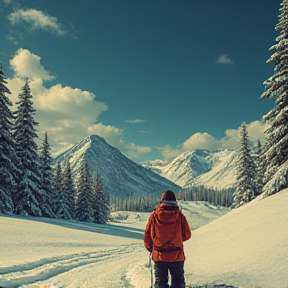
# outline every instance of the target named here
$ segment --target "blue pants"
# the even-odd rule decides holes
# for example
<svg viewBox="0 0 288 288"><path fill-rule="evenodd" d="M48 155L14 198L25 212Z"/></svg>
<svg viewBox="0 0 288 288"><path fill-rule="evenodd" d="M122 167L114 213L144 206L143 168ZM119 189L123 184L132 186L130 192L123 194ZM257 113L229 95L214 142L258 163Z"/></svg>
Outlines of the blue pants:
<svg viewBox="0 0 288 288"><path fill-rule="evenodd" d="M169 288L168 281L168 271L170 272L171 276L171 288L185 288L184 269L184 261L170 262L158 261L154 263L155 275L155 288Z"/></svg>

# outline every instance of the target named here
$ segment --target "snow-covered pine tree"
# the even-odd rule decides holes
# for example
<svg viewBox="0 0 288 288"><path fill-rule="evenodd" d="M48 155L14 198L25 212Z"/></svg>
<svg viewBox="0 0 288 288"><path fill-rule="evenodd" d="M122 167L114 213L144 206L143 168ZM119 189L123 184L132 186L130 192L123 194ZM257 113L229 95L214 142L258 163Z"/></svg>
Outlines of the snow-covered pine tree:
<svg viewBox="0 0 288 288"><path fill-rule="evenodd" d="M65 165L63 173L63 192L66 203L67 209L72 219L76 218L75 217L75 190L73 181L72 177L72 173L70 164L69 159Z"/></svg>
<svg viewBox="0 0 288 288"><path fill-rule="evenodd" d="M57 218L62 218L61 212L62 214L63 210L63 195L62 190L63 186L62 177L62 171L61 164L58 162L56 165L56 167L54 173L54 192L55 196L53 206L53 211L55 214Z"/></svg>
<svg viewBox="0 0 288 288"><path fill-rule="evenodd" d="M40 207L42 211L42 216L47 217L55 218L55 214L53 212L53 203L55 198L54 185L54 170L52 166L53 162L53 158L51 156L50 150L50 145L48 141L48 135L46 130L45 132L44 139L42 145L40 149L40 163L42 178L42 191L43 198L42 207Z"/></svg>
<svg viewBox="0 0 288 288"><path fill-rule="evenodd" d="M240 142L239 147L237 150L237 178L236 187L235 191L233 195L233 202L232 207L236 208L246 203L251 201L255 197L256 191L256 180L255 165L253 159L251 155L251 150L249 146L248 132L247 131L246 123L244 122L241 127L240 132Z"/></svg>
<svg viewBox="0 0 288 288"><path fill-rule="evenodd" d="M17 145L17 154L21 162L21 174L20 179L18 182L17 194L15 197L16 209L15 213L19 214L35 216L42 216L42 212L41 207L43 206L42 183L41 184L42 179L38 151L38 147L35 141L37 137L35 126L39 124L33 119L36 111L33 107L32 96L28 81L27 79L18 96L19 100L17 109L15 112L15 120L14 135Z"/></svg>
<svg viewBox="0 0 288 288"><path fill-rule="evenodd" d="M69 212L67 205L67 199L66 201L64 190L62 168L60 162L58 162L56 166L55 180L55 191L56 195L55 200L54 212L57 218L64 219L72 219L72 217Z"/></svg>
<svg viewBox="0 0 288 288"><path fill-rule="evenodd" d="M262 145L259 139L258 139L253 152L253 157L256 169L256 192L255 196L257 196L261 194L262 192L264 177L265 167L265 159L263 156L262 151L263 153Z"/></svg>
<svg viewBox="0 0 288 288"><path fill-rule="evenodd" d="M3 72L2 66L0 63L0 213L12 213L14 205L13 204L13 198L15 194L16 189L17 177L19 177L20 172L19 167L19 161L16 152L16 143L12 133L13 122L14 118L12 113L9 107L12 106L12 103L5 94L11 94L9 90L6 85L6 78Z"/></svg>
<svg viewBox="0 0 288 288"><path fill-rule="evenodd" d="M104 224L108 221L108 217L110 212L110 207L109 198L105 192L103 183L100 176L96 173L95 172L93 180L92 193L92 206L94 218L94 222Z"/></svg>
<svg viewBox="0 0 288 288"><path fill-rule="evenodd" d="M98 223L100 223L100 218L101 202L99 198L98 197L98 174L95 172L93 175L92 184L92 186L91 205L92 203L91 207L93 212L93 222Z"/></svg>
<svg viewBox="0 0 288 288"><path fill-rule="evenodd" d="M92 196L92 179L89 166L88 165L86 158L84 157L81 162L80 171L79 175L76 181L76 210L75 208L76 219L81 220L79 221L93 222L94 218L92 206L93 197Z"/></svg>
<svg viewBox="0 0 288 288"><path fill-rule="evenodd" d="M288 187L288 59L288 0L283 0L280 7L279 23L277 24L275 28L280 34L276 39L277 43L269 49L274 52L267 63L272 63L274 66L274 75L264 82L266 90L261 96L260 98L275 98L276 102L276 107L263 117L269 122L270 126L266 131L267 137L267 141L265 151L265 156L267 164L267 169L265 174L266 182L263 188L263 196L265 197L274 194L287 187Z"/></svg>

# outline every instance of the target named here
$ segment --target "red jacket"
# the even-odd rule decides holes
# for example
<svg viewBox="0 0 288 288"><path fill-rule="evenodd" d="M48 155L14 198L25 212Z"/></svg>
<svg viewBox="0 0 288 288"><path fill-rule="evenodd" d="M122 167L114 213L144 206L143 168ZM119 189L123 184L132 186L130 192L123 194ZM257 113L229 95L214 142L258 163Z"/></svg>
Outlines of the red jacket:
<svg viewBox="0 0 288 288"><path fill-rule="evenodd" d="M170 262L181 261L185 260L185 257L183 249L183 241L190 239L191 235L191 230L185 216L182 213L178 206L173 206L162 203L156 207L156 208L151 214L148 221L144 234L144 244L148 251L152 251L152 257L154 261L165 261Z"/></svg>

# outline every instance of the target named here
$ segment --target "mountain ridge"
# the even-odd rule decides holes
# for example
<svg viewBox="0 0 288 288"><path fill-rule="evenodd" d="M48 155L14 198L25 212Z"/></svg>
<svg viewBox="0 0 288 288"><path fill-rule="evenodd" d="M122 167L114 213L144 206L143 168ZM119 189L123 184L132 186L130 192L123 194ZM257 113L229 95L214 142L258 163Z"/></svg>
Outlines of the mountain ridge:
<svg viewBox="0 0 288 288"><path fill-rule="evenodd" d="M194 185L202 185L216 189L220 189L233 188L236 183L236 154L234 150L225 149L213 151L211 151L204 149L196 149L194 150L189 150L184 152L175 158L170 162L164 161L157 159L158 160L144 162L142 165L147 168L163 176L177 184L183 188L188 188Z"/></svg>
<svg viewBox="0 0 288 288"><path fill-rule="evenodd" d="M120 198L127 197L137 194L142 196L155 195L160 196L162 192L169 189L177 192L181 187L160 175L148 170L141 165L134 162L121 153L117 148L113 147L106 142L104 138L97 135L89 135L62 154L55 158L55 163L59 162L62 164L70 162L72 173L75 177L79 172L81 161L85 157L92 173L96 172L101 178L104 185L105 191Z"/></svg>

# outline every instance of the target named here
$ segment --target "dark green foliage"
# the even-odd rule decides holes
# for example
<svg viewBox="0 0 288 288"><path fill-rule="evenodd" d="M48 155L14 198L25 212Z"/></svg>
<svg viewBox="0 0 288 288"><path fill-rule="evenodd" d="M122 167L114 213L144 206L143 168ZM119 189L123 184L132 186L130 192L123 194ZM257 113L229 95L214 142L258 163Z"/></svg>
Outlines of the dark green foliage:
<svg viewBox="0 0 288 288"><path fill-rule="evenodd" d="M256 168L256 189L255 196L257 196L261 194L264 183L264 176L266 164L265 161L265 157L263 157L263 149L260 140L258 140L253 152L253 158Z"/></svg>
<svg viewBox="0 0 288 288"><path fill-rule="evenodd" d="M70 217L74 219L75 217L75 190L72 177L72 173L71 168L69 160L64 167L63 176L63 185L62 192L64 195L64 200L65 198L67 212L70 216Z"/></svg>
<svg viewBox="0 0 288 288"><path fill-rule="evenodd" d="M288 12L288 0L283 0L281 4L279 19L279 23L276 26L276 31L278 31L280 35L275 39L277 43L270 48L273 53L267 63L272 63L274 66L274 74L267 80L264 83L266 90L261 96L260 98L275 98L276 106L264 117L270 125L266 132L267 136L267 140L264 155L267 165L265 173L265 184L263 188L263 196L265 197L274 194L287 187L288 187L288 179L287 175L288 171L288 80Z"/></svg>
<svg viewBox="0 0 288 288"><path fill-rule="evenodd" d="M219 206L230 207L232 204L233 198L233 194L235 190L234 188L222 189L215 189L206 187L202 185L200 186L193 186L189 188L179 191L178 196L177 194L177 199L187 201L204 201L216 206L221 205Z"/></svg>
<svg viewBox="0 0 288 288"><path fill-rule="evenodd" d="M185 189L180 190L177 194L177 200L192 201L205 201L217 206L219 205L229 207L232 205L232 201L234 189L229 189L217 190L210 188L202 186L192 186L192 187ZM118 198L112 198L112 211L123 211L146 212L150 212L154 210L157 204L159 204L160 197L154 196L144 196L134 195L126 199Z"/></svg>
<svg viewBox="0 0 288 288"><path fill-rule="evenodd" d="M29 85L27 80L22 88L21 92L18 97L19 97L18 107L15 113L16 120L15 121L14 135L17 145L17 154L21 162L21 174L18 183L17 195L15 197L15 212L19 214L38 216L43 216L41 206L43 203L43 197L41 188L42 184L41 182L42 178L37 145L35 141L37 137L35 126L39 124L34 120L35 110L33 107L32 96Z"/></svg>
<svg viewBox="0 0 288 288"><path fill-rule="evenodd" d="M237 176L236 189L233 196L233 202L232 207L236 208L254 199L257 193L256 174L256 167L253 159L251 153L251 149L249 145L248 133L247 130L246 123L244 122L241 127L240 134L240 142L239 147L237 151Z"/></svg>
<svg viewBox="0 0 288 288"><path fill-rule="evenodd" d="M13 199L15 195L16 191L17 178L18 178L20 173L19 166L19 161L16 152L16 145L15 140L12 134L13 122L14 118L10 108L13 105L6 95L11 93L6 86L6 78L2 70L2 66L0 64L0 213L9 213L13 212L14 207L13 203Z"/></svg>
<svg viewBox="0 0 288 288"><path fill-rule="evenodd" d="M108 195L105 192L103 183L100 177L96 172L94 175L93 181L92 192L92 207L94 219L94 222L103 224L107 222L110 211L109 205L110 207L109 199Z"/></svg>
<svg viewBox="0 0 288 288"><path fill-rule="evenodd" d="M154 210L156 206L159 202L159 196L158 198L154 196L146 196L132 195L134 196L125 199L121 198L116 198L112 199L113 204L112 205L112 210L115 211L125 211L144 212L150 212Z"/></svg>
<svg viewBox="0 0 288 288"><path fill-rule="evenodd" d="M75 212L77 220L89 222L94 222L92 203L93 199L92 192L92 180L90 170L87 162L85 158L82 161L80 170L80 174L76 182L76 210Z"/></svg>
<svg viewBox="0 0 288 288"><path fill-rule="evenodd" d="M45 132L44 138L40 152L40 164L42 176L42 179L41 184L42 182L43 199L41 208L42 210L42 215L45 217L51 217L51 218L55 217L55 216L52 210L53 204L53 199L55 199L54 180L54 169L52 168L53 160L50 153L50 145L48 141L48 135L46 130Z"/></svg>

